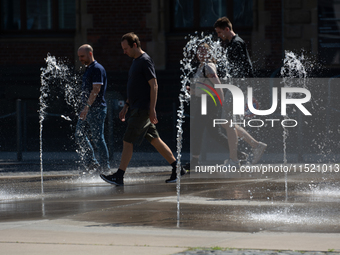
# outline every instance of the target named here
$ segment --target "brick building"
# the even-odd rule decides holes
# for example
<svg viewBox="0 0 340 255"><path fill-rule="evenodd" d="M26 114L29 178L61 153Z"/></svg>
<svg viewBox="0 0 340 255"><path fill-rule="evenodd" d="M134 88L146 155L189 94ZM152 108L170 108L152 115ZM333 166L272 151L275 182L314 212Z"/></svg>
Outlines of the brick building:
<svg viewBox="0 0 340 255"><path fill-rule="evenodd" d="M84 43L90 43L94 48L94 56L107 70L109 81L108 87L109 95L119 95L124 99L127 74L131 61L122 51L119 40L124 33L132 31L139 35L143 48L154 60L160 86L158 109L160 118L164 118L165 126L172 126L172 121L177 104L177 98L180 86L180 61L183 57L182 50L186 43L186 35L198 32L214 33L213 24L219 16L228 16L234 24L234 30L246 41L258 76L268 77L274 74L281 66L285 50L289 50L300 53L303 48L305 56L315 59L317 63L328 68L322 75L335 76L339 71L340 56L338 56L340 45L334 38L339 38L338 18L339 1L333 0L207 0L98 0L47 0L43 1L21 0L0 0L1 21L0 46L1 61L0 66L0 116L15 112L15 99L21 99L27 103L28 122L36 123L40 82L40 68L44 66L47 53L63 59L71 65L78 67L77 48ZM13 141L4 138L4 133L15 137L14 118L1 119L1 150L13 149ZM25 142L28 149L36 150L37 146L37 124L27 124L28 135L32 140ZM331 12L333 25L321 23L322 14ZM174 132L166 129L171 133L168 139L172 141ZM45 137L53 136L53 132ZM65 125L58 121L59 126ZM61 127L57 132L62 133Z"/></svg>

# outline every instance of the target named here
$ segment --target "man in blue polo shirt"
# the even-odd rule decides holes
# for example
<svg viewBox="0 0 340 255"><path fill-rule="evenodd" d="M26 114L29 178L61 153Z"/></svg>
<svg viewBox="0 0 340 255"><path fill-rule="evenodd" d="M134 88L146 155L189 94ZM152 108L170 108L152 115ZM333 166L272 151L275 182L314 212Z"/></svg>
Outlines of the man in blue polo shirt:
<svg viewBox="0 0 340 255"><path fill-rule="evenodd" d="M79 147L78 153L84 165L86 170L90 172L99 170L106 171L110 169L109 162L109 155L106 143L104 137L104 124L107 112L107 107L105 99L105 94L107 86L107 78L105 68L95 60L93 54L93 49L89 44L85 44L79 47L78 52L79 61L86 66L86 69L82 81L82 107L76 129L75 137ZM85 130L87 124L90 128L92 140L98 151L99 155L99 163L94 155L94 150Z"/></svg>

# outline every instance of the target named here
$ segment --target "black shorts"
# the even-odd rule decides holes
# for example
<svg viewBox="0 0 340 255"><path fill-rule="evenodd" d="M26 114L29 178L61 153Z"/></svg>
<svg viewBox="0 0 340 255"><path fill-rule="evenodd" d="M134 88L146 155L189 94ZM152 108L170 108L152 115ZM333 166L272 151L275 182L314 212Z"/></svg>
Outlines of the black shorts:
<svg viewBox="0 0 340 255"><path fill-rule="evenodd" d="M125 133L123 139L123 141L130 143L133 143L137 141L139 137L143 138L144 136L150 143L154 138L158 138L159 136L158 132L155 125L151 123L150 119L149 118L149 110L139 109L133 109L130 116L128 120L128 125Z"/></svg>

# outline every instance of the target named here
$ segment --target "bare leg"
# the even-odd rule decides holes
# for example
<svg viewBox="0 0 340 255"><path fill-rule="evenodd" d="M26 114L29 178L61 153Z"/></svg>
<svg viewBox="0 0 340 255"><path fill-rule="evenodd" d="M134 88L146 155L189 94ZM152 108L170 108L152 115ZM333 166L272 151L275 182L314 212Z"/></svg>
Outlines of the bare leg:
<svg viewBox="0 0 340 255"><path fill-rule="evenodd" d="M258 146L259 142L252 137L247 131L238 125L235 125L235 127L237 131L237 136L240 138L244 139L245 142L249 144L252 148L256 148Z"/></svg>
<svg viewBox="0 0 340 255"><path fill-rule="evenodd" d="M228 140L228 142L230 154L230 159L231 159L236 162L238 161L237 154L238 141L237 132L235 128L230 126L226 124L225 124L222 126L226 129Z"/></svg>
<svg viewBox="0 0 340 255"><path fill-rule="evenodd" d="M123 152L122 150L121 160L119 168L120 169L124 171L125 171L131 159L133 152L133 145L134 144L123 141Z"/></svg>
<svg viewBox="0 0 340 255"><path fill-rule="evenodd" d="M252 163L255 164L259 161L262 156L263 153L267 146L267 145L254 139L248 132L241 127L237 125L235 127L237 131L238 137L240 137L244 139L252 148L253 152L253 159Z"/></svg>
<svg viewBox="0 0 340 255"><path fill-rule="evenodd" d="M173 154L170 149L161 139L162 138L156 138L152 139L151 143L162 156L166 159L169 164L171 164L176 161L175 156L174 158Z"/></svg>
<svg viewBox="0 0 340 255"><path fill-rule="evenodd" d="M238 162L237 152L238 142L238 138L243 138L245 142L246 142L252 147L253 151L253 162L251 163L255 164L259 161L262 156L263 153L267 146L266 144L262 143L261 143L256 140L244 129L238 125L235 125L235 127L230 127L230 125L224 124L222 127L226 129L228 140L230 155L230 159L235 162Z"/></svg>

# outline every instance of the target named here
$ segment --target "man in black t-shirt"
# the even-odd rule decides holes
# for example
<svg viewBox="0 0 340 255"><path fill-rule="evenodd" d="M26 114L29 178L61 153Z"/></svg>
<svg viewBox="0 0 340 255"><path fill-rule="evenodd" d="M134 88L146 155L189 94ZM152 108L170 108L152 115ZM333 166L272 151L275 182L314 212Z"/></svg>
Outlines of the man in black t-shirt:
<svg viewBox="0 0 340 255"><path fill-rule="evenodd" d="M111 184L120 185L124 185L123 179L125 171L129 163L133 153L133 144L138 138L142 136L146 138L168 162L172 167L172 173L170 179L166 180L167 183L177 182L176 170L177 162L170 149L160 138L155 125L158 121L156 111L156 107L158 87L154 64L149 55L141 49L141 45L138 36L133 33L128 33L123 36L120 43L125 54L134 59L129 71L127 87L127 99L125 104L119 115L120 121L125 121L126 114L129 108L131 114L128 123L126 131L123 138L123 150L120 165L118 171L111 175L100 175L103 180ZM183 169L180 174L186 174Z"/></svg>
<svg viewBox="0 0 340 255"><path fill-rule="evenodd" d="M222 41L222 46L226 48L227 66L227 70L231 78L250 78L254 77L252 65L245 43L233 30L232 24L227 17L222 17L217 20L214 25L215 30L218 36ZM252 163L255 164L260 160L267 146L267 144L260 142L255 139L244 129L238 125L232 127L228 124L222 125L226 129L228 140L230 153L229 160L225 160L225 165L233 167L234 166L240 168L240 162L237 154L238 144L238 138L242 138L246 142L252 147L252 155L253 153ZM223 104L222 114L222 118L227 119L233 119L232 111L231 94L228 90L225 95L225 100Z"/></svg>
<svg viewBox="0 0 340 255"><path fill-rule="evenodd" d="M215 22L214 27L216 32L218 36L222 41L222 47L226 49L226 55L228 63L227 70L228 68L228 72L232 78L250 78L254 77L252 64L249 55L245 42L234 32L231 23L227 17L222 17Z"/></svg>

